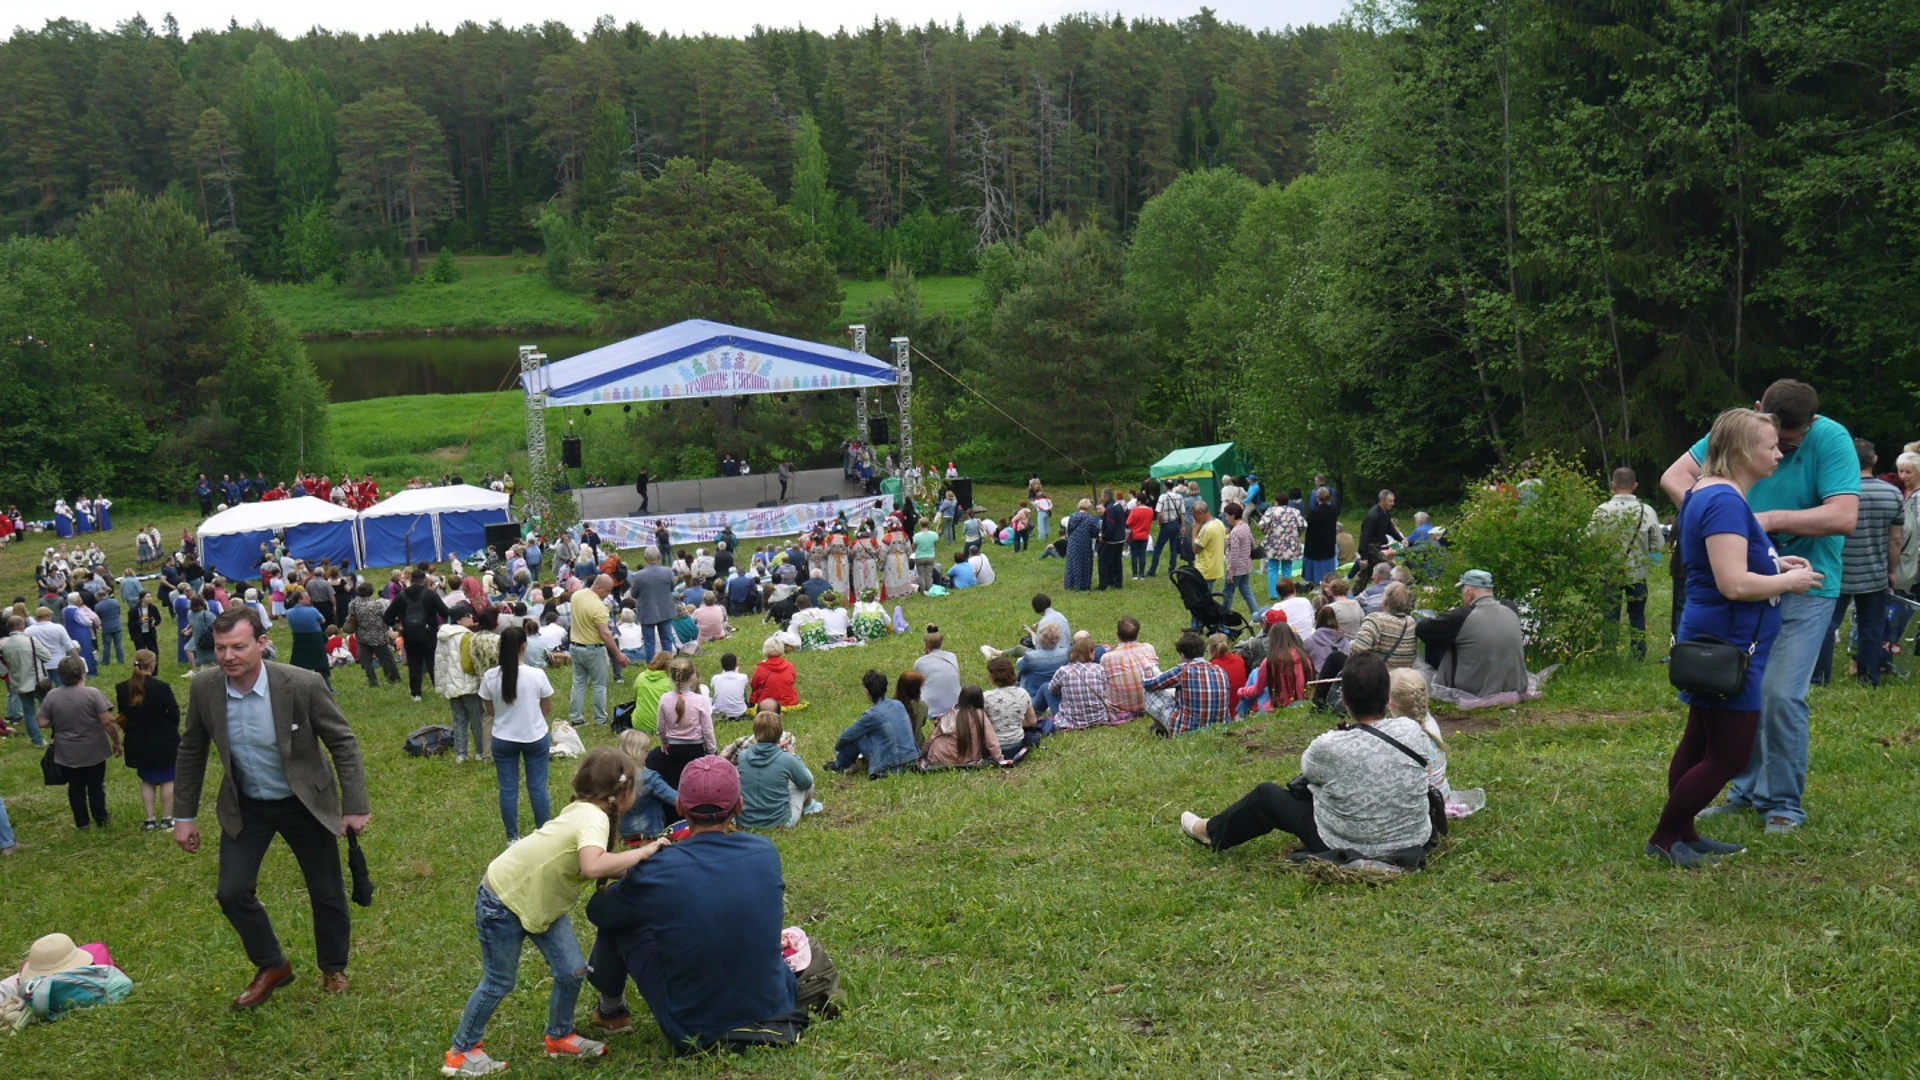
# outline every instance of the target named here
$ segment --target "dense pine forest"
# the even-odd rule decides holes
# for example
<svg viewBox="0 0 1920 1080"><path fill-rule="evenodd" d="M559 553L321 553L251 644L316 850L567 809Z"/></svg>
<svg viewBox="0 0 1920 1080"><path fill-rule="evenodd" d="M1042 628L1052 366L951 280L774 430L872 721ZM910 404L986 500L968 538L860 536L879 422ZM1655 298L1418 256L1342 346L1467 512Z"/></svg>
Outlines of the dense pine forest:
<svg viewBox="0 0 1920 1080"><path fill-rule="evenodd" d="M59 19L0 47L0 188L9 232L62 232L104 190L126 187L156 196L174 184L247 270L262 277L304 279L324 270L335 249L419 240L464 251L540 250L542 213L595 221L631 176L657 175L669 159L727 160L787 196L843 271L881 273L896 255L918 273L967 271L977 247L1022 235L1057 212L1123 230L1184 169L1227 165L1258 181L1287 180L1308 168L1317 94L1335 63L1330 31L1257 34L1202 14L1178 24L1080 17L1035 29L877 24L853 31L761 30L744 39L666 37L606 19L582 36L557 23L509 28L498 23L360 37L316 31L292 41L259 27L190 34L136 20L106 31Z"/></svg>
<svg viewBox="0 0 1920 1080"><path fill-rule="evenodd" d="M902 332L947 372L917 384L920 438L986 473L1126 469L1175 444L1233 438L1286 476L1325 469L1358 489L1388 482L1426 498L1448 498L1488 470L1552 452L1589 467L1659 469L1717 413L1786 374L1815 382L1827 412L1887 448L1911 439L1920 393L1920 5L1894 0L1359 0L1339 26L1259 34L1200 13L1176 22L1083 16L1033 28L876 24L835 32L765 28L741 39L668 37L605 20L583 35L556 24L285 38L256 27L190 34L136 21L107 30L56 20L0 44L0 223L16 237L0 251L0 403L10 416L77 413L58 454L33 437L8 446L5 494L40 500L70 484L170 482L212 453L271 469L324 445L324 393L270 317L260 322L245 279L392 285L444 253L541 252L549 279L590 293L611 333L701 314L817 336L833 333L835 275L891 276L896 287L867 316L878 340ZM751 431L767 445L804 449L843 422L844 401L635 421L639 457L667 476L684 448ZM979 302L961 317L921 309L913 276L974 273ZM176 293L204 301L200 323L180 317ZM262 407L278 425L267 439L249 437Z"/></svg>

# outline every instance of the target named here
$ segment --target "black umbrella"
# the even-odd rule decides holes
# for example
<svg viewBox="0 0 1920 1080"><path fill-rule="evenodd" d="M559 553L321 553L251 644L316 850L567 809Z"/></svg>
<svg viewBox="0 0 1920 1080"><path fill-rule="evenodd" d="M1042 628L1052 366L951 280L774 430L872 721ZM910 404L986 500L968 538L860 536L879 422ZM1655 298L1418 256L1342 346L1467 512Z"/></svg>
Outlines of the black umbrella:
<svg viewBox="0 0 1920 1080"><path fill-rule="evenodd" d="M346 833L349 845L349 864L353 881L351 897L354 903L363 907L370 906L373 900L375 886L371 879L367 861L358 841L358 831L349 829Z"/></svg>

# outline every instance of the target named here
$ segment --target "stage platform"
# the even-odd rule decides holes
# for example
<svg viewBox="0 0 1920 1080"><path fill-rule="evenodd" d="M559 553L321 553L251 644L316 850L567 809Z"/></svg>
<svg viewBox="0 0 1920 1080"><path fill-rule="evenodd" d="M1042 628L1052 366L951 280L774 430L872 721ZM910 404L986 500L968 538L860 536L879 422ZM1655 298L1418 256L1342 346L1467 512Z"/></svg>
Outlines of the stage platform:
<svg viewBox="0 0 1920 1080"><path fill-rule="evenodd" d="M760 508L797 503L856 498L864 494L858 482L844 480L838 468L797 471L788 488L787 499L779 500L780 484L777 472L756 473L745 476L659 482L650 485L648 515L679 515ZM583 520L636 516L640 501L630 482L624 486L575 489L574 494Z"/></svg>

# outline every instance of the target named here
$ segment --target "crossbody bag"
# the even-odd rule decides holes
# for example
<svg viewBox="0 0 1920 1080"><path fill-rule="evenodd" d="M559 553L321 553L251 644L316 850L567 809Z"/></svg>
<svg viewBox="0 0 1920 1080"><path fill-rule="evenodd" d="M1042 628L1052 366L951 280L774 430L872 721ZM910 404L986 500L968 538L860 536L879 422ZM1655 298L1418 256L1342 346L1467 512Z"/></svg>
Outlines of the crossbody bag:
<svg viewBox="0 0 1920 1080"><path fill-rule="evenodd" d="M1426 790L1431 830L1429 846L1447 834L1448 824L1444 797L1430 783ZM1350 725L1352 729L1362 730L1385 742L1418 763L1424 772L1429 766L1428 759L1370 724L1361 723Z"/></svg>
<svg viewBox="0 0 1920 1080"><path fill-rule="evenodd" d="M1674 643L1670 651L1668 670L1670 684L1679 691L1726 700L1739 696L1744 690L1753 656L1756 651L1765 615L1762 611L1749 645L1743 648L1734 643L1713 635L1700 635L1686 641Z"/></svg>

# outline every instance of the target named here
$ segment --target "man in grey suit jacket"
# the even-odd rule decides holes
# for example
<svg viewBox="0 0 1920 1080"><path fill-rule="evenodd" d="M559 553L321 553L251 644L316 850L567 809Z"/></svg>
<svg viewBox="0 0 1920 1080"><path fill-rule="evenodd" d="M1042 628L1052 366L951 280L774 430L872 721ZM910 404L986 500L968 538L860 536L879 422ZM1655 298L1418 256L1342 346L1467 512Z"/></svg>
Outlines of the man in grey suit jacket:
<svg viewBox="0 0 1920 1080"><path fill-rule="evenodd" d="M337 838L346 828L364 832L369 818L369 801L357 739L321 678L310 671L264 661L265 629L253 607L237 606L218 616L212 627L218 671L201 672L192 683L177 760L175 841L189 854L199 850L198 812L211 745L217 747L225 769L215 805L221 833L216 897L258 972L233 1005L237 1010L259 1006L295 977L255 889L261 864L276 835L284 837L301 866L313 909L317 957L325 993L344 993L350 937L350 918Z"/></svg>

